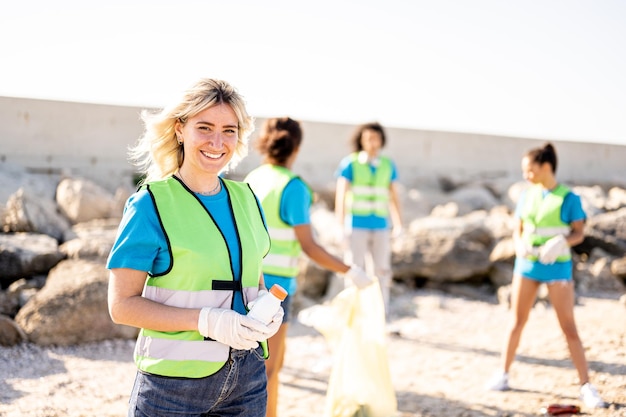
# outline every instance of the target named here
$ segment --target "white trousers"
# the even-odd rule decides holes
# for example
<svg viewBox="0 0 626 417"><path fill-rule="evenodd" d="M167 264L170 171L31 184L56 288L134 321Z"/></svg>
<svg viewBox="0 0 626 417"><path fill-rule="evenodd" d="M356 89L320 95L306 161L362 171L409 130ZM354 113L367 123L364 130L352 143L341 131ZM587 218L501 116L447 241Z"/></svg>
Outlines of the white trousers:
<svg viewBox="0 0 626 417"><path fill-rule="evenodd" d="M376 276L379 281L383 298L386 313L388 313L389 307L390 288L392 279L391 258L391 233L389 229L378 229L374 230L362 229L352 229L348 237L349 247L345 255L345 261L349 264L354 264L364 269L368 274Z"/></svg>

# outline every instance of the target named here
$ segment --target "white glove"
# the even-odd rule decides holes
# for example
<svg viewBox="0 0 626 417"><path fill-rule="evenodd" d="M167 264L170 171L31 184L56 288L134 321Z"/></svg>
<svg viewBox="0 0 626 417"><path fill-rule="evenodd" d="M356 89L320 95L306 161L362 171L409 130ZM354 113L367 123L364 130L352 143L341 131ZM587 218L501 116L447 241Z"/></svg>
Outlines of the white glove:
<svg viewBox="0 0 626 417"><path fill-rule="evenodd" d="M259 341L267 339L269 334L272 334L278 331L258 321L229 309L206 307L201 310L198 321L198 330L200 334L227 345L235 349L248 350L256 348Z"/></svg>
<svg viewBox="0 0 626 417"><path fill-rule="evenodd" d="M271 322L266 326L268 331L264 340L269 338L276 334L283 323L284 310L281 306L277 312L273 317Z"/></svg>
<svg viewBox="0 0 626 417"><path fill-rule="evenodd" d="M355 284L357 288L362 289L366 287L374 282L366 273L363 269L353 264L350 269L344 275L351 280Z"/></svg>
<svg viewBox="0 0 626 417"><path fill-rule="evenodd" d="M517 258L525 259L530 255L538 255L538 249L533 247L528 243L522 239L518 238L514 238L515 250L515 254Z"/></svg>
<svg viewBox="0 0 626 417"><path fill-rule="evenodd" d="M552 264L556 261L557 257L561 255L566 252L569 248L566 238L562 235L557 235L549 240L540 247L539 252L539 261L544 264Z"/></svg>
<svg viewBox="0 0 626 417"><path fill-rule="evenodd" d="M404 234L404 228L401 226L397 226L399 227L393 227L392 230L391 235L392 239L397 239L401 238Z"/></svg>

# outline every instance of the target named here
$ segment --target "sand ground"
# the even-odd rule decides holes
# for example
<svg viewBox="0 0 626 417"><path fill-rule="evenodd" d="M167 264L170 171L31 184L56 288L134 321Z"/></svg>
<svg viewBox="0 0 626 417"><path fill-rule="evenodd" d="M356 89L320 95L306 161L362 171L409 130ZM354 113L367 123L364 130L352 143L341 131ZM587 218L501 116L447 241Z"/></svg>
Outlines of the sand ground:
<svg viewBox="0 0 626 417"><path fill-rule="evenodd" d="M388 338L389 366L398 403L398 416L493 416L524 417L540 415L540 408L551 403L568 403L581 405L583 415L626 417L626 307L618 302L615 296L580 297L575 311L579 330L586 349L592 381L611 407L605 409L589 410L579 401L577 377L553 311L549 306L539 304L534 308L523 336L511 374L512 391L492 392L483 390L485 382L497 367L500 348L509 317L506 307L489 302L465 299L430 290L402 290L393 299L393 325L401 333ZM43 348L28 344L10 348L0 348L0 416L35 416L40 417L73 416L124 416L135 372L132 360L133 341L116 340L82 346ZM322 416L331 362L328 347L323 337L313 329L293 321L289 333L286 362L281 378L280 417Z"/></svg>

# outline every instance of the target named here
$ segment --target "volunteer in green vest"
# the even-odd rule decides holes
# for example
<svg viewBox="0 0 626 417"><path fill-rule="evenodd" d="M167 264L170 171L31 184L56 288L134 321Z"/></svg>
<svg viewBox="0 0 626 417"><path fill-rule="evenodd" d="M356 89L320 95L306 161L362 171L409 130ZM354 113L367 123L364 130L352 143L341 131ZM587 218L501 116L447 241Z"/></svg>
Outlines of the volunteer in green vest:
<svg viewBox="0 0 626 417"><path fill-rule="evenodd" d="M227 82L213 79L201 79L187 90L178 101L156 113L143 112L145 130L130 155L145 176L138 191L129 198L107 264L110 274L108 304L113 322L140 328L134 355L138 370L130 398L128 416L249 416L264 417L267 400L265 362L268 355L266 340L279 330L284 311L279 309L268 326L247 316L247 307L265 287L262 277L262 259L269 252L270 242L260 204L247 184L220 178L220 173L232 167L246 155L248 138L254 126L241 97Z"/></svg>
<svg viewBox="0 0 626 417"><path fill-rule="evenodd" d="M269 341L272 354L267 362L268 388L268 398L267 417L275 417L277 413L279 374L282 367L285 353L285 343L288 327L289 307L297 286L297 277L299 273L299 259L302 251L311 259L322 267L344 275L361 289L373 282L361 268L346 264L328 252L315 241L310 221L309 210L313 200L313 193L307 184L298 176L290 170L298 155L302 139L302 130L299 122L287 117L267 119L258 137L255 141L255 147L263 158L263 163L247 175L244 181L248 182L259 199L263 207L271 240L271 252L264 258L263 268L265 284L269 288L274 284L280 284L289 294L283 304L285 312L282 325L279 330Z"/></svg>
<svg viewBox="0 0 626 417"><path fill-rule="evenodd" d="M571 248L584 240L583 232L586 216L579 196L556 180L557 158L553 144L548 143L541 147L532 149L522 158L522 170L524 177L530 184L518 201L515 216L517 220L513 238L515 243L516 255L511 293L512 324L508 332L502 356L502 367L487 384L487 388L498 391L509 390L509 371L540 284L547 284L549 298L566 340L573 363L578 373L581 399L588 408L604 407L606 404L589 381L588 367L583 346L576 327L574 316L574 286L572 278L572 261Z"/></svg>
<svg viewBox="0 0 626 417"><path fill-rule="evenodd" d="M368 123L358 126L350 141L354 151L340 161L336 174L337 179L336 190L335 212L338 219L344 227L343 232L347 238L348 248L346 255L347 262L355 264L367 270L366 258L370 257L373 270L368 271L378 278L386 311L389 312L390 287L392 278L391 259L391 238L400 235L402 230L401 210L397 184L398 175L395 165L388 156L381 155L381 151L386 143L386 134L380 123Z"/></svg>

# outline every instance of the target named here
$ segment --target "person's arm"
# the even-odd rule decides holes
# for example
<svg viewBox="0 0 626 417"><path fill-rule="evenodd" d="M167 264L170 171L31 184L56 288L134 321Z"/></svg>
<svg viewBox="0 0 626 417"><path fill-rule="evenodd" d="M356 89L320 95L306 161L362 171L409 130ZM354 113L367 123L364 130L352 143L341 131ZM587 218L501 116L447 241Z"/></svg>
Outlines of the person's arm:
<svg viewBox="0 0 626 417"><path fill-rule="evenodd" d="M169 306L141 297L147 274L143 271L124 268L117 268L110 271L108 291L108 304L109 312L113 322L139 328L145 328L160 331L182 331L197 330L200 309L188 309Z"/></svg>
<svg viewBox="0 0 626 417"><path fill-rule="evenodd" d="M335 201L335 214L339 224L343 227L345 221L346 197L348 191L350 187L350 183L348 179L344 177L340 176L337 180L336 186Z"/></svg>
<svg viewBox="0 0 626 417"><path fill-rule="evenodd" d="M351 268L333 255L328 252L314 240L312 229L310 224L302 224L294 227L294 231L304 253L315 262L322 267L338 273L345 273Z"/></svg>
<svg viewBox="0 0 626 417"><path fill-rule="evenodd" d="M575 246L583 242L584 238L584 220L579 220L571 223L570 226L571 230L569 234L565 236L567 243L570 247Z"/></svg>
<svg viewBox="0 0 626 417"><path fill-rule="evenodd" d="M400 201L398 189L396 182L392 182L390 185L390 215L392 223L394 235L400 235L402 228L402 217Z"/></svg>
<svg viewBox="0 0 626 417"><path fill-rule="evenodd" d="M165 332L188 331L197 331L204 336L230 346L236 349L252 349L256 347L258 341L266 340L275 334L281 325L284 312L281 308L268 325L230 309L207 307L200 309L172 307L148 299L141 296L146 276L146 272L130 269L111 269L109 282L108 299L110 315L114 323Z"/></svg>

